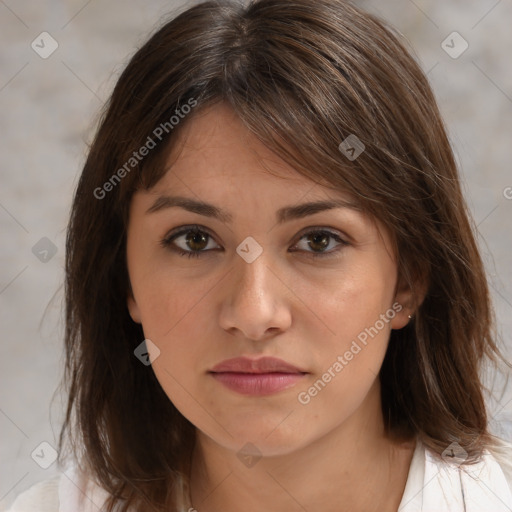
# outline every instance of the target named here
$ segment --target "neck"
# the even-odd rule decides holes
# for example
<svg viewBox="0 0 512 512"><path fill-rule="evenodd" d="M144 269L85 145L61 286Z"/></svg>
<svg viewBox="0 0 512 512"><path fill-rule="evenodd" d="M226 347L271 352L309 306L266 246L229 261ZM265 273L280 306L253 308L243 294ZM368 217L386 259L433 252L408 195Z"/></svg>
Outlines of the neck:
<svg viewBox="0 0 512 512"><path fill-rule="evenodd" d="M353 512L362 511L396 512L403 493L414 448L414 441L399 442L390 440L385 433L380 402L380 386L377 378L375 388L368 393L364 405L343 423L308 445L285 455L263 457L249 467L243 465L235 452L224 448L199 431L192 459L191 484L192 505L200 512L234 512L243 508L245 512L257 512L264 510L295 512L310 510L337 511L345 510Z"/></svg>

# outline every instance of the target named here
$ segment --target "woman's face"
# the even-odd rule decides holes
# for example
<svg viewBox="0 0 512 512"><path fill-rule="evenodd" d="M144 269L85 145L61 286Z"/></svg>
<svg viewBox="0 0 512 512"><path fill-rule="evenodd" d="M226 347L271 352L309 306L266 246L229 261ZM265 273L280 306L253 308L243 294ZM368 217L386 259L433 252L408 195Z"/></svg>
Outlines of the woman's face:
<svg viewBox="0 0 512 512"><path fill-rule="evenodd" d="M409 293L405 290L395 294L397 271L389 235L360 211L347 206L328 209L300 207L308 202L339 201L350 203L350 197L302 177L248 132L229 108L220 103L192 118L184 127L177 150L170 155L170 169L151 191L136 192L131 204L127 243L127 262L133 294L127 301L132 320L142 324L156 377L170 400L202 433L224 447L236 451L249 442L267 455L285 454L302 447L339 428L355 413L380 402L368 398L379 391L377 376L386 351L390 330L407 324ZM189 200L180 207L169 197L179 197ZM191 208L192 201L212 205ZM278 358L278 362L260 358Z"/></svg>

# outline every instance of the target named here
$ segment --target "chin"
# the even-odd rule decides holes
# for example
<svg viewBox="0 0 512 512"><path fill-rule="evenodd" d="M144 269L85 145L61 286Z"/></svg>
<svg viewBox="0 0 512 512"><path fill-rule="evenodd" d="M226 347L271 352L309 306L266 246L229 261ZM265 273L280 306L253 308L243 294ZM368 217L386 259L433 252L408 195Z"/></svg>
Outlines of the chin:
<svg viewBox="0 0 512 512"><path fill-rule="evenodd" d="M260 421L247 421L249 420L228 422L230 436L224 432L221 436L210 435L206 433L214 442L238 454L244 448L248 451L254 450L256 455L268 457L287 455L306 446L314 440L314 434L294 424L285 425L287 420L283 421L282 415L278 421Z"/></svg>

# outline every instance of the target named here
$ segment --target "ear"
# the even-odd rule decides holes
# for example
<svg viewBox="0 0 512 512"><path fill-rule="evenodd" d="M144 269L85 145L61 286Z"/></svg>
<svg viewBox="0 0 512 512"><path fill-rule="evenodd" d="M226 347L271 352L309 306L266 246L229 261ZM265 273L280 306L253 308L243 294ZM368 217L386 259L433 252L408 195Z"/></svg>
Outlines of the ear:
<svg viewBox="0 0 512 512"><path fill-rule="evenodd" d="M137 323L141 324L141 317L140 310L132 292L130 292L127 298L127 306L131 317L134 322Z"/></svg>
<svg viewBox="0 0 512 512"><path fill-rule="evenodd" d="M413 290L404 279L399 279L395 293L394 303L400 304L402 308L398 312L398 307L396 310L396 314L391 321L391 329L400 329L406 326L410 321L409 314L412 318L422 303L426 295L428 288L428 283L426 278L423 276L418 278L414 281Z"/></svg>

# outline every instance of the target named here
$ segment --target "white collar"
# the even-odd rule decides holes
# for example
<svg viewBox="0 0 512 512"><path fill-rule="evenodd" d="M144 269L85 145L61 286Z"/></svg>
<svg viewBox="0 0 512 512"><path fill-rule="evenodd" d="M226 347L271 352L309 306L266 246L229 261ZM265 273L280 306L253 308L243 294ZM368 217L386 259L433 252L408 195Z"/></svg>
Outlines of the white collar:
<svg viewBox="0 0 512 512"><path fill-rule="evenodd" d="M489 451L485 450L481 460L476 464L463 466L444 460L436 455L418 440L411 463L408 477L398 512L512 512L512 491L499 464Z"/></svg>

